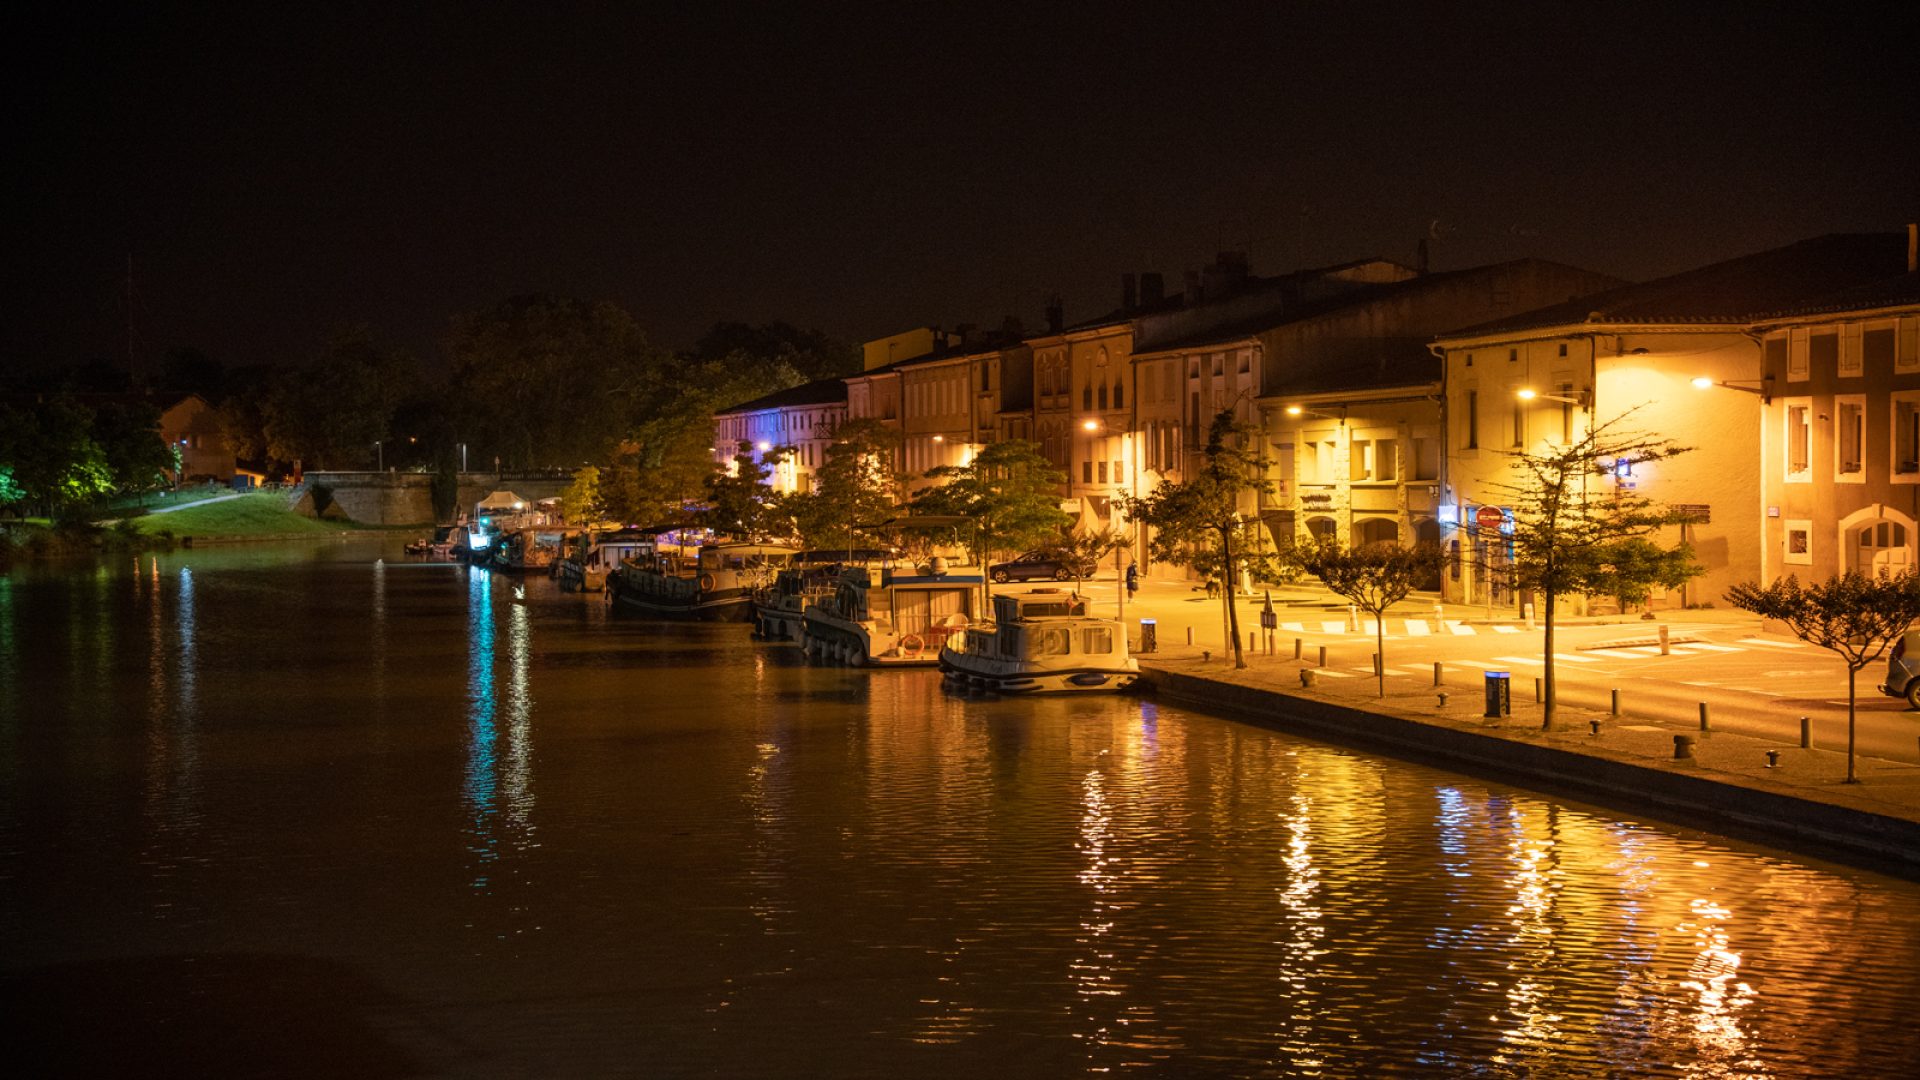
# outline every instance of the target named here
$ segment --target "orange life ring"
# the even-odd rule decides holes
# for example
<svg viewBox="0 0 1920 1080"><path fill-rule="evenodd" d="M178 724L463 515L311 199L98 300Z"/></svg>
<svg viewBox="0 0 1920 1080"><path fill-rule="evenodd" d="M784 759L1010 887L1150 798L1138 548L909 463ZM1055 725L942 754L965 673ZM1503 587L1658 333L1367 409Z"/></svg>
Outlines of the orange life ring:
<svg viewBox="0 0 1920 1080"><path fill-rule="evenodd" d="M698 586L702 592L710 592L714 590L716 582L713 574L709 573L701 573L698 579Z"/></svg>
<svg viewBox="0 0 1920 1080"><path fill-rule="evenodd" d="M910 658L917 658L923 651L925 644L918 634L908 634L901 639L899 645L902 653Z"/></svg>

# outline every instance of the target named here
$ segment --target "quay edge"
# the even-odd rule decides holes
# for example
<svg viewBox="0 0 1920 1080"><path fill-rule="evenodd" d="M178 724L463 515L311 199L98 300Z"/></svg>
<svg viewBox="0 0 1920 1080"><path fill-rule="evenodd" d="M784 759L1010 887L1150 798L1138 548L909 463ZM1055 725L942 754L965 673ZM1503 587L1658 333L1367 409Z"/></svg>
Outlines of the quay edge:
<svg viewBox="0 0 1920 1080"><path fill-rule="evenodd" d="M1920 881L1920 815L1883 813L1846 802L1847 792L1835 792L1831 799L1772 789L1739 774L1650 764L1509 737L1528 734L1515 726L1502 727L1505 736L1444 726L1417 717L1359 708L1334 700L1185 673L1143 661L1138 687L1147 693L1271 728L1574 798L1621 812L1643 813L1671 823L1723 833L1733 838Z"/></svg>

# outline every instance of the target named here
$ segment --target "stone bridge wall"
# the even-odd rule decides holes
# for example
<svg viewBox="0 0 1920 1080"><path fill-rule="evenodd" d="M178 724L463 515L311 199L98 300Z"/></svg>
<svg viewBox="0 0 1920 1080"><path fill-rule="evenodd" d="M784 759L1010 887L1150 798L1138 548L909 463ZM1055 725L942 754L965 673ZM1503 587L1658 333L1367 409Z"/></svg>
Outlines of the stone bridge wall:
<svg viewBox="0 0 1920 1080"><path fill-rule="evenodd" d="M424 473L374 472L312 472L305 474L305 486L292 509L313 517L312 486L323 485L332 491L333 501L345 516L361 523L383 525L435 525L431 496L432 476ZM555 497L572 481L568 473L459 473L457 507L469 508L494 490L509 490L531 501Z"/></svg>

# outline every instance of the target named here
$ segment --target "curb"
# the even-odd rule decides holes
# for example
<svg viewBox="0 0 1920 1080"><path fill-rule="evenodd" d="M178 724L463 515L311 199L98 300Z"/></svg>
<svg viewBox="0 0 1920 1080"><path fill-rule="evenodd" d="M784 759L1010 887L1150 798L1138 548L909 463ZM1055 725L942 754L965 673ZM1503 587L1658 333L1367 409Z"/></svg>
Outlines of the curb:
<svg viewBox="0 0 1920 1080"><path fill-rule="evenodd" d="M1818 858L1863 860L1870 869L1920 881L1920 822L1800 797L1750 785L1735 775L1703 776L1545 746L1493 738L1315 698L1199 677L1141 664L1141 680L1159 694L1194 705L1225 710L1269 728L1384 752L1400 759L1440 765L1516 784L1572 794L1587 802L1617 810L1679 816L1681 824L1698 825Z"/></svg>

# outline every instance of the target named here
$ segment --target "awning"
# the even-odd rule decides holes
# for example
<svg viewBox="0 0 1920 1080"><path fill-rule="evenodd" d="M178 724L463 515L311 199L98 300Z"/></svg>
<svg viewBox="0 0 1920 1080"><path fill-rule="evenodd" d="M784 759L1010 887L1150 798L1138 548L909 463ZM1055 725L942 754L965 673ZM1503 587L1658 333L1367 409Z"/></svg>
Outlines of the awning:
<svg viewBox="0 0 1920 1080"><path fill-rule="evenodd" d="M511 491L495 490L475 505L478 510L502 510L523 509L526 501Z"/></svg>

